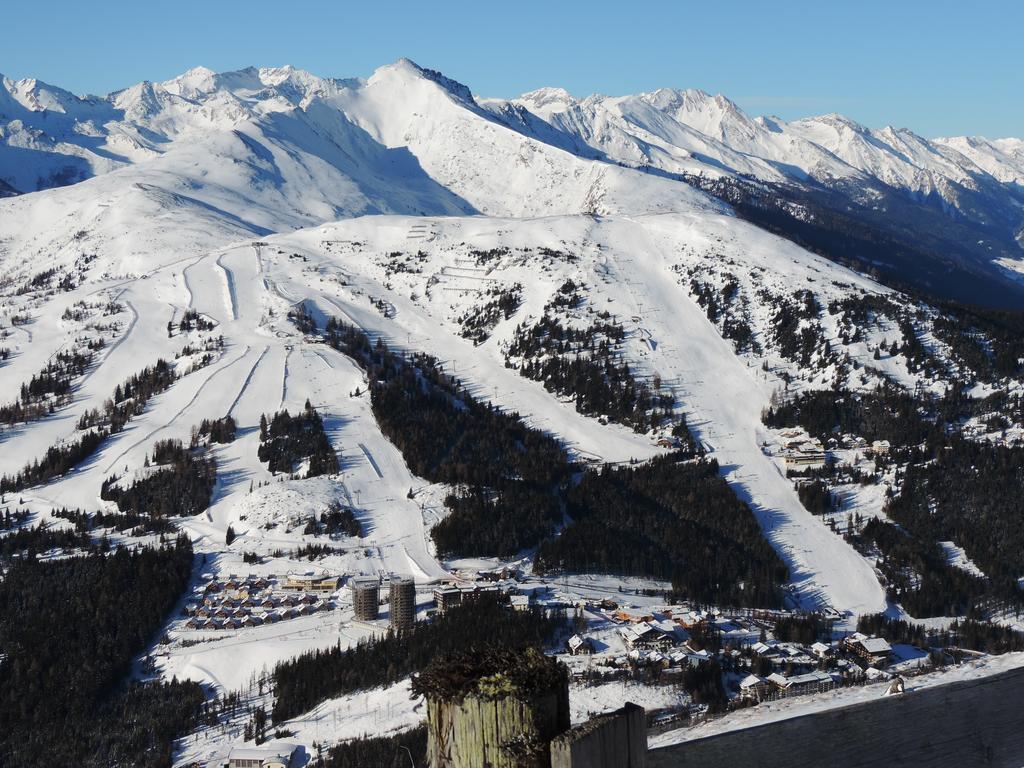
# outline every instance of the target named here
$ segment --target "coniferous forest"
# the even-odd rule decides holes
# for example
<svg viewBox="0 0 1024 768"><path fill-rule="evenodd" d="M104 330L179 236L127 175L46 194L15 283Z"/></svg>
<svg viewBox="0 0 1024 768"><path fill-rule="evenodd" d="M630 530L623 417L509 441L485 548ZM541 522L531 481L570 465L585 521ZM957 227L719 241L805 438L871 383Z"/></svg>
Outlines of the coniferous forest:
<svg viewBox="0 0 1024 768"><path fill-rule="evenodd" d="M151 644L190 579L193 557L190 543L183 537L162 548L120 549L107 553L98 550L62 560L43 562L27 557L12 562L0 586L0 645L5 655L0 667L0 764L25 767L63 765L106 766L112 765L169 766L171 738L191 726L204 697L199 686L193 683L152 683L123 688L134 658Z"/></svg>
<svg viewBox="0 0 1024 768"><path fill-rule="evenodd" d="M184 448L179 441L159 441L154 445L153 460L157 467L125 487L118 486L116 476L107 479L102 485L100 495L102 499L115 501L122 513L136 517L145 515L153 519L165 519L170 517L195 515L205 510L209 505L212 491L216 481L216 462L210 457L204 457Z"/></svg>
<svg viewBox="0 0 1024 768"><path fill-rule="evenodd" d="M515 413L502 412L473 398L456 380L442 372L433 359L423 355L407 359L394 354L379 340L373 344L361 331L331 319L324 334L328 344L358 361L368 372L374 414L383 432L400 450L413 472L431 481L452 483L460 488L445 500L451 512L431 532L440 552L450 556L509 555L538 544L537 565L542 571L585 570L661 578L671 581L681 595L700 601L766 606L779 604L778 584L786 578L786 569L765 540L751 510L736 498L713 462L687 463L690 454L683 452L636 467L597 471L574 466L557 440L525 425ZM551 538L566 513L573 522L556 538Z"/></svg>
<svg viewBox="0 0 1024 768"><path fill-rule="evenodd" d="M670 581L679 597L723 605L752 606L776 606L781 599L776 586L787 578L786 568L766 540L750 509L736 497L721 475L715 460L689 460L679 453L658 457L645 464L589 471L566 494L566 511L572 522L557 537L541 542L534 565L542 574L564 570L654 577Z"/></svg>
<svg viewBox="0 0 1024 768"><path fill-rule="evenodd" d="M764 412L764 422L772 427L803 426L810 434L825 438L839 432L892 442L894 450L887 460L904 466L896 472L897 492L889 495L884 512L894 523L871 519L852 540L866 552L877 551L890 596L916 617L964 615L978 608L1018 607L1023 603L1017 581L1024 556L1024 541L1016 492L1024 482L1024 448L966 440L949 427L969 417L1014 405L1004 397L973 402L959 386L951 386L941 398L925 395L916 398L890 385L870 393L836 392L805 392ZM826 513L834 503L826 484L819 479L799 485L800 498L811 512ZM984 578L950 564L939 542L955 542L984 573Z"/></svg>
<svg viewBox="0 0 1024 768"><path fill-rule="evenodd" d="M391 352L381 341L372 343L361 331L331 319L325 331L325 342L357 361L368 373L372 410L383 433L400 449L412 472L433 482L444 482L463 487L462 491L452 494L448 501L452 513L433 529L432 535L440 550L449 554L510 554L535 544L551 532L561 515L554 488L571 474L562 448L552 437L526 427L515 413L505 413L476 400L453 378L443 373L433 359L425 355L407 359Z"/></svg>
<svg viewBox="0 0 1024 768"><path fill-rule="evenodd" d="M587 328L573 328L546 314L532 327L519 326L506 354L506 365L513 365L512 360L523 361L515 365L523 376L543 383L547 390L573 398L576 410L583 414L602 417L628 426L641 433L660 426L673 417L674 397L639 379L626 363L619 359L617 347L624 339L625 329L606 312L601 312Z"/></svg>
<svg viewBox="0 0 1024 768"><path fill-rule="evenodd" d="M267 463L271 473L293 473L301 460L308 459L307 478L338 473L338 458L326 434L321 417L307 400L303 411L293 417L287 410L276 412L269 421L263 415L260 422L260 445L258 449L258 459Z"/></svg>
<svg viewBox="0 0 1024 768"><path fill-rule="evenodd" d="M417 623L410 632L390 633L380 638L363 641L353 647L311 651L278 665L272 673L277 696L272 713L274 722L278 723L307 711L326 699L354 691L390 684L421 670L435 657L471 647L484 648L497 644L509 648L548 645L568 626L565 617L548 616L541 610L515 611L496 598L483 596L478 599L451 609L428 623Z"/></svg>
<svg viewBox="0 0 1024 768"><path fill-rule="evenodd" d="M926 450L914 452L904 478L902 492L888 503L887 511L892 518L918 535L934 541L955 541L989 578L994 593L1001 598L1020 599L1017 583L1024 558L1024 529L1021 525L1020 489L1024 486L1024 449L996 446L968 441L960 438L951 438Z"/></svg>

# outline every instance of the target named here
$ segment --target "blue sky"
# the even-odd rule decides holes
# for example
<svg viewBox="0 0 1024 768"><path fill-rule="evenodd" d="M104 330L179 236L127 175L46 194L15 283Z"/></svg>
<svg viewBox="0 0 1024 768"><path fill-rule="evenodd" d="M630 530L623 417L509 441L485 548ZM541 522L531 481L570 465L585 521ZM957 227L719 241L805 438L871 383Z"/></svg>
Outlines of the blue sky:
<svg viewBox="0 0 1024 768"><path fill-rule="evenodd" d="M792 118L836 111L874 127L890 124L929 136L963 134L1024 136L1024 2L1017 0L846 2L775 0L719 2L570 2L566 0L387 2L224 0L175 0L171 2L53 0L47 3L11 1L0 10L0 71L10 77L34 76L76 92L106 93L144 79L161 81L199 64L218 70L289 63L322 75L363 76L403 55L463 82L483 96L510 96L545 85L560 85L576 95L628 93L660 87L696 87L726 94L749 112Z"/></svg>

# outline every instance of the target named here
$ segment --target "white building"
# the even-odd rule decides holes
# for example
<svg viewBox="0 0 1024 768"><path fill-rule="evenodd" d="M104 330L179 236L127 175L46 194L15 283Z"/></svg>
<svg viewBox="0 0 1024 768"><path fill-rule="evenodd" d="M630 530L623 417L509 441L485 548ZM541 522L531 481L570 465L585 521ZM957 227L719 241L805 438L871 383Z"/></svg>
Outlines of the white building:
<svg viewBox="0 0 1024 768"><path fill-rule="evenodd" d="M241 746L233 748L229 754L228 763L228 768L293 768L300 751L300 747L291 743L281 742L270 742L260 746Z"/></svg>

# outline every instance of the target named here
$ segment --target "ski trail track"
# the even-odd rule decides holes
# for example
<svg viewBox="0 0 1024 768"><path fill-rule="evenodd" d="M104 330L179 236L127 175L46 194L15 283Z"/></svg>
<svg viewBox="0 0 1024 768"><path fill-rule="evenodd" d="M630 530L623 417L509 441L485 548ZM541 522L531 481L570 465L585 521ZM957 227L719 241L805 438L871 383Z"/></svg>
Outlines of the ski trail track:
<svg viewBox="0 0 1024 768"><path fill-rule="evenodd" d="M620 281L629 287L638 314L656 342L650 354L654 365L682 387L684 408L695 416L694 428L698 438L711 446L727 481L754 512L769 541L789 568L793 602L804 608L830 608L849 617L885 610L886 596L867 560L803 508L792 484L758 448L756 426L770 395L709 322L703 311L678 284L676 275L668 268L662 243L648 227L624 225L622 253L636 252L636 258L608 256ZM646 296L642 307L633 289L642 285ZM658 307L659 312L649 312L651 305Z"/></svg>

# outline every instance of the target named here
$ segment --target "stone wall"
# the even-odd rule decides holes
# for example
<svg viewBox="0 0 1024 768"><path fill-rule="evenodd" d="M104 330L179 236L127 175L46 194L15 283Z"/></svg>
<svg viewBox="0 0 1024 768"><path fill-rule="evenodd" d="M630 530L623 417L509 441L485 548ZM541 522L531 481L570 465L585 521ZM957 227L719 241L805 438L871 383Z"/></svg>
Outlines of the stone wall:
<svg viewBox="0 0 1024 768"><path fill-rule="evenodd" d="M646 746L646 716L643 708L632 704L627 704L616 712L599 716L556 737L551 744L551 768L645 768Z"/></svg>
<svg viewBox="0 0 1024 768"><path fill-rule="evenodd" d="M969 681L961 681L732 732L648 751L646 768L708 768L826 766L833 768L876 768L880 766L904 766L908 768L1019 768L1024 765L1024 668Z"/></svg>

